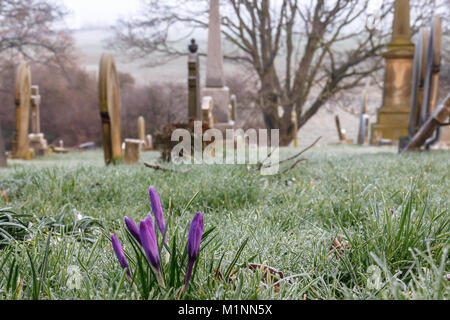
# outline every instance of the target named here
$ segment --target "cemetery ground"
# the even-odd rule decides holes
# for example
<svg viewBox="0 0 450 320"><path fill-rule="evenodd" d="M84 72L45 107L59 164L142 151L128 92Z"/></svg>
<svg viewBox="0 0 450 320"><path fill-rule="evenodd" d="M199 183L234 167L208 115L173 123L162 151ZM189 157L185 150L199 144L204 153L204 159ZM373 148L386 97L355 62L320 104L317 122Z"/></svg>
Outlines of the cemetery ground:
<svg viewBox="0 0 450 320"><path fill-rule="evenodd" d="M144 152L139 165L105 166L102 151L93 151L40 158L30 162L10 159L8 168L0 170L0 235L3 239L0 249L0 299L142 299L140 288L130 285L113 252L110 237L111 233L116 233L126 252L132 253L122 219L125 215L139 222L151 211L147 191L150 185L154 186L160 196L166 220L168 245L183 251L190 222L198 211L203 212L206 233L193 278L186 293L180 292L181 286L164 290L156 287L147 294L149 299L446 299L450 296L448 255L450 230L449 223L450 156L447 150L399 155L393 147L364 147L339 145L316 147L304 155L309 159L286 174L274 176L263 176L244 165L223 165L167 166L181 172L167 172L144 167L143 161L157 163L159 153ZM274 268L283 273L265 277L265 266ZM295 154L295 148L285 148L280 154ZM265 265L261 268L249 268L250 263ZM130 259L132 274L136 269Z"/></svg>

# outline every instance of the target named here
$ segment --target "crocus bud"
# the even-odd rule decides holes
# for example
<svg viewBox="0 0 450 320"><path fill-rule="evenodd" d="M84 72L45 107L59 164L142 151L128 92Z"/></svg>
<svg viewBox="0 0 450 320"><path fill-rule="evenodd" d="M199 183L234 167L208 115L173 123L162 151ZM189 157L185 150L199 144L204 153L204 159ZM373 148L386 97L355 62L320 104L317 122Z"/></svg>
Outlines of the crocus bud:
<svg viewBox="0 0 450 320"><path fill-rule="evenodd" d="M155 270L159 271L159 255L155 232L153 222L150 217L145 218L147 219L141 221L139 229L140 233L141 244L143 248L146 255L147 259L150 264Z"/></svg>
<svg viewBox="0 0 450 320"><path fill-rule="evenodd" d="M193 267L196 260L199 254L201 241L202 239L204 223L203 222L203 214L199 211L192 221L188 235L187 250L189 260L187 274L186 273L185 290L188 287Z"/></svg>
<svg viewBox="0 0 450 320"><path fill-rule="evenodd" d="M127 217L125 217L124 220L126 226L130 233L138 242L139 243L141 243L139 232L140 232L138 227L135 222L131 219Z"/></svg>
<svg viewBox="0 0 450 320"><path fill-rule="evenodd" d="M153 186L149 186L149 194L150 202L153 213L155 217L156 223L162 235L164 236L165 228L165 224L163 212L159 196ZM163 240L166 242L166 239Z"/></svg>
<svg viewBox="0 0 450 320"><path fill-rule="evenodd" d="M130 276L129 267L128 263L126 259L121 245L118 239L114 233L113 235L112 233L111 238L113 249L118 260L120 264L123 269L127 269L127 273L129 277Z"/></svg>

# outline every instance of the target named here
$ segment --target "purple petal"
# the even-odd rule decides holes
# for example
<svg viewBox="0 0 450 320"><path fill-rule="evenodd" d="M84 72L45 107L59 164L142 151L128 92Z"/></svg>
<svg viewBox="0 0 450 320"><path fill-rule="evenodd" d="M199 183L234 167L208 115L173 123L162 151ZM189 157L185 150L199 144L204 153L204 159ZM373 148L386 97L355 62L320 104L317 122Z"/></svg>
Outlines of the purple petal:
<svg viewBox="0 0 450 320"><path fill-rule="evenodd" d="M159 255L158 248L156 240L156 235L154 230L153 221L147 218L147 219L140 221L140 234L141 244L143 248L146 255L147 259L152 266L157 270L159 270Z"/></svg>
<svg viewBox="0 0 450 320"><path fill-rule="evenodd" d="M198 256L200 248L200 246L202 238L204 223L203 222L203 214L199 211L192 221L189 232L188 237L187 249L188 255L191 260L195 260Z"/></svg>
<svg viewBox="0 0 450 320"><path fill-rule="evenodd" d="M125 257L122 247L115 234L113 234L112 233L111 238L113 249L118 260L120 264L123 269L128 269L129 266Z"/></svg>
<svg viewBox="0 0 450 320"><path fill-rule="evenodd" d="M160 199L156 191L153 186L149 186L149 192L150 202L153 213L155 217L156 223L162 235L164 236L165 228L165 224L163 212Z"/></svg>
<svg viewBox="0 0 450 320"><path fill-rule="evenodd" d="M126 226L130 233L138 242L139 243L141 243L139 232L139 229L135 222L131 219L127 217L125 217L124 220Z"/></svg>

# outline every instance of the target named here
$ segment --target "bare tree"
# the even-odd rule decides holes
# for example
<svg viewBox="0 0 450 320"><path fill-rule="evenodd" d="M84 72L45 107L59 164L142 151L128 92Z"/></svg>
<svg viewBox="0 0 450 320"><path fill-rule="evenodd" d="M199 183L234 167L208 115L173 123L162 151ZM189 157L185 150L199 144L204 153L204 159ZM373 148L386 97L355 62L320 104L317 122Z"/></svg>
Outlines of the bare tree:
<svg viewBox="0 0 450 320"><path fill-rule="evenodd" d="M376 7L373 0L312 0L308 1L288 0L222 0L222 32L226 40L233 45L234 50L225 54L225 58L249 65L259 80L258 96L256 104L263 114L266 127L280 129L280 145L287 145L292 139L294 128L290 120L292 110L297 110L299 129L336 93L359 85L362 80L382 68L381 57L382 50L388 42L392 24L393 1L384 1ZM153 63L159 63L186 53L175 46L178 41L187 37L197 28L206 28L208 24L208 1L166 1L144 0L145 12L141 17L117 23L115 39L109 43L114 48L134 58L140 59L151 56ZM434 0L423 0L412 5L414 30L430 16L436 5ZM278 113L280 105L284 112ZM375 8L371 13L368 8Z"/></svg>
<svg viewBox="0 0 450 320"><path fill-rule="evenodd" d="M17 63L20 58L43 64L55 64L63 68L68 60L74 59L74 51L73 40L69 33L63 30L63 19L66 14L64 8L58 5L54 1L44 0L0 0L0 59L4 62L10 63L13 59ZM61 28L61 32L56 30Z"/></svg>

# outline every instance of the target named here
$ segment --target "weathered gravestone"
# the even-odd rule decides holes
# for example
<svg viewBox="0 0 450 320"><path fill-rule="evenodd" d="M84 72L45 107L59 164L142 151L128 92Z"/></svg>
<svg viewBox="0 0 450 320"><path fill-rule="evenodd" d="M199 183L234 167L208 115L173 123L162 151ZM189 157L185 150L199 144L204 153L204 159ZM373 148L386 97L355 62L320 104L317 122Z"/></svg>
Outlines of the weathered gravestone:
<svg viewBox="0 0 450 320"><path fill-rule="evenodd" d="M105 163L108 165L112 163L115 164L122 161L123 158L122 153L121 113L121 103L118 78L115 63L113 57L109 54L103 54L101 58L99 69L99 101L100 113L102 124L103 143Z"/></svg>
<svg viewBox="0 0 450 320"><path fill-rule="evenodd" d="M338 133L338 137L340 142L345 142L346 138L346 134L345 129L342 129L339 116L337 115L336 114L335 119L336 126Z"/></svg>
<svg viewBox="0 0 450 320"><path fill-rule="evenodd" d="M138 139L145 142L146 138L145 120L143 116L140 116L138 119L138 123L137 127L138 133Z"/></svg>
<svg viewBox="0 0 450 320"><path fill-rule="evenodd" d="M367 114L367 97L368 93L367 89L368 85L367 85L363 92L361 104L360 119L360 124L358 132L357 142L359 145L363 145L368 142L369 130L369 117Z"/></svg>
<svg viewBox="0 0 450 320"><path fill-rule="evenodd" d="M192 38L191 43L188 47L189 51L188 64L188 89L189 87L188 96L188 117L189 121L201 121L202 117L201 111L200 80L200 66L198 52L197 54L198 46Z"/></svg>
<svg viewBox="0 0 450 320"><path fill-rule="evenodd" d="M4 141L2 132L1 123L0 126L0 167L6 167L7 165L7 161L6 157Z"/></svg>
<svg viewBox="0 0 450 320"><path fill-rule="evenodd" d="M31 154L29 148L29 141L28 137L30 112L31 90L31 74L29 64L25 62L20 65L17 74L15 84L15 93L16 115L16 129L12 149L12 154L13 158L24 159L31 159Z"/></svg>
<svg viewBox="0 0 450 320"><path fill-rule="evenodd" d="M411 82L414 51L414 45L411 41L410 12L410 7L409 0L396 0L392 39L384 56L386 63L383 99L383 104L378 111L377 123L372 126L371 136L372 144L379 145L381 140L388 139L394 141L398 141L400 137L407 135L408 130L411 92Z"/></svg>
<svg viewBox="0 0 450 320"><path fill-rule="evenodd" d="M208 48L206 72L206 86L201 93L203 97L208 96L212 97L214 104L214 110L213 114L219 123L228 123L229 119L228 114L228 109L230 102L230 95L229 88L225 86L223 67L222 40L221 39L221 26L220 15L219 0L210 0L208 38Z"/></svg>
<svg viewBox="0 0 450 320"><path fill-rule="evenodd" d="M131 139L125 139L125 151L124 160L126 164L134 164L139 162L140 154L143 142L145 142L141 140Z"/></svg>

